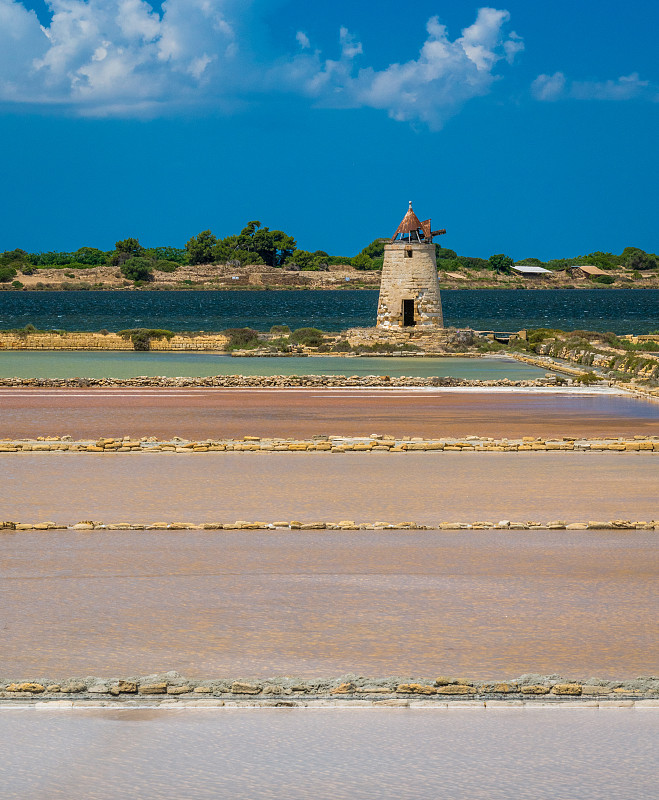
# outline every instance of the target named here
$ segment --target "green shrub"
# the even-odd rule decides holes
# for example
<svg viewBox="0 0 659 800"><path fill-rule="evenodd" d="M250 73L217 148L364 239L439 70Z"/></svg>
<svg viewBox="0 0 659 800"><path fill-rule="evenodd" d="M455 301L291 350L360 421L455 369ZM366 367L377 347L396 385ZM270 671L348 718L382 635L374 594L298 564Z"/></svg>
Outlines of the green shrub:
<svg viewBox="0 0 659 800"><path fill-rule="evenodd" d="M347 340L341 340L332 345L331 350L334 352L352 352L352 347Z"/></svg>
<svg viewBox="0 0 659 800"><path fill-rule="evenodd" d="M7 283L11 281L15 277L17 273L15 268L11 266L4 266L0 268L0 283Z"/></svg>
<svg viewBox="0 0 659 800"><path fill-rule="evenodd" d="M259 342L257 331L253 329L245 327L246 328L236 328L226 329L223 333L229 337L229 342L227 346L227 350L244 349L252 349L258 346Z"/></svg>
<svg viewBox="0 0 659 800"><path fill-rule="evenodd" d="M615 277L608 275L598 275L593 278L593 281L599 284L608 285L612 285L615 281Z"/></svg>
<svg viewBox="0 0 659 800"><path fill-rule="evenodd" d="M301 328L296 330L289 336L292 343L310 347L318 347L324 343L324 335L322 331L314 328Z"/></svg>
<svg viewBox="0 0 659 800"><path fill-rule="evenodd" d="M117 332L119 335L126 339L130 339L133 344L134 350L142 351L146 351L150 350L151 339L160 339L164 338L171 339L175 334L171 331L164 329L152 329L138 328L136 329L128 329Z"/></svg>
<svg viewBox="0 0 659 800"><path fill-rule="evenodd" d="M588 385L599 382L603 379L591 371L587 372L588 373L583 373L574 378L574 382L578 383L582 383Z"/></svg>
<svg viewBox="0 0 659 800"><path fill-rule="evenodd" d="M270 334L289 335L291 331L288 325L283 324L281 325L275 325L271 326L270 330Z"/></svg>
<svg viewBox="0 0 659 800"><path fill-rule="evenodd" d="M514 266L514 260L510 257L504 254L494 254L489 257L488 261L490 268L498 272L504 273L505 272L510 272L510 267Z"/></svg>
<svg viewBox="0 0 659 800"><path fill-rule="evenodd" d="M14 280L12 283L12 287L15 289L22 289L24 286L24 284L18 280Z"/></svg>
<svg viewBox="0 0 659 800"><path fill-rule="evenodd" d="M272 349L277 350L281 352L287 353L291 351L290 343L290 339L287 337L282 337L268 341L268 346Z"/></svg>
<svg viewBox="0 0 659 800"><path fill-rule="evenodd" d="M170 273L175 272L179 268L180 264L174 261L161 259L154 262L154 270L161 272Z"/></svg>
<svg viewBox="0 0 659 800"><path fill-rule="evenodd" d="M527 331L527 340L529 344L536 344L542 342L548 338L554 338L564 332L557 329L550 329L540 328L538 329L532 329Z"/></svg>
<svg viewBox="0 0 659 800"><path fill-rule="evenodd" d="M153 262L141 256L135 256L127 260L121 264L120 269L125 278L135 281L147 282L152 280L153 276L152 272Z"/></svg>
<svg viewBox="0 0 659 800"><path fill-rule="evenodd" d="M362 252L356 256L351 259L352 266L356 269L361 270L369 270L378 269L379 267L374 263L374 259Z"/></svg>

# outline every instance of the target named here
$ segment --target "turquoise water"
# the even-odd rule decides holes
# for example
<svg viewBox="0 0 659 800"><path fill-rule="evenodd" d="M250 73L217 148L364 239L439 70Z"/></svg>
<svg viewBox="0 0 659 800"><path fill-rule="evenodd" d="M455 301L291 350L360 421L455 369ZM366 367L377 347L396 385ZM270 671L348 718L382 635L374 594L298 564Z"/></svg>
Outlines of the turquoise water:
<svg viewBox="0 0 659 800"><path fill-rule="evenodd" d="M59 351L37 352L8 351L0 353L0 377L39 378L128 378L140 376L199 377L218 375L302 375L315 374L330 375L449 376L459 378L484 379L510 378L518 380L543 376L546 371L506 358L461 358L289 357L246 358L209 354L166 352L115 352Z"/></svg>
<svg viewBox="0 0 659 800"><path fill-rule="evenodd" d="M372 326L375 322L378 292L374 290L283 291L199 291L171 292L146 291L60 292L0 292L0 329L22 327L30 323L41 329L55 329L97 331L103 329L114 331L134 327L164 328L176 331L191 330L217 331L231 327L250 327L266 331L274 324L284 323L293 328L311 326L330 331L356 326ZM659 290L584 289L578 290L446 290L442 292L446 325L486 330L513 331L528 327L551 327L565 329L611 330L620 333L646 333L659 328Z"/></svg>

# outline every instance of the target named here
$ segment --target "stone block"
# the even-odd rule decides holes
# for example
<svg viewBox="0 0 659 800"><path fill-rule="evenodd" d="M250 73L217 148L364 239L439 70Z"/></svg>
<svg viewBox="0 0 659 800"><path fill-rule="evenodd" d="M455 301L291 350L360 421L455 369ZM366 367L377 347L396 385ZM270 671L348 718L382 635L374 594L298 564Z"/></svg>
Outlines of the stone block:
<svg viewBox="0 0 659 800"><path fill-rule="evenodd" d="M410 684L399 684L396 688L396 693L403 693L427 695L432 695L437 694L437 690L434 686L415 683Z"/></svg>
<svg viewBox="0 0 659 800"><path fill-rule="evenodd" d="M252 695L261 693L262 688L260 685L243 682L236 682L238 681L232 683L231 688L231 692L235 694L250 694Z"/></svg>
<svg viewBox="0 0 659 800"><path fill-rule="evenodd" d="M45 688L42 684L31 682L24 682L22 683L12 683L7 686L6 691L13 693L20 692L24 693L37 694L45 692Z"/></svg>
<svg viewBox="0 0 659 800"><path fill-rule="evenodd" d="M116 685L117 690L121 693L136 693L138 689L137 683L132 681L120 680Z"/></svg>
<svg viewBox="0 0 659 800"><path fill-rule="evenodd" d="M86 691L87 687L85 683L74 681L64 685L60 689L61 693L81 693Z"/></svg>
<svg viewBox="0 0 659 800"><path fill-rule="evenodd" d="M551 692L552 694L564 696L580 696L582 693L582 687L580 684L572 683L566 683L564 684L556 684L552 687Z"/></svg>
<svg viewBox="0 0 659 800"><path fill-rule="evenodd" d="M448 695L460 695L475 694L477 690L472 686L464 684L453 684L437 688L437 694Z"/></svg>
<svg viewBox="0 0 659 800"><path fill-rule="evenodd" d="M158 683L144 684L140 684L138 690L140 694L146 694L150 695L157 694L167 694L167 683L163 682Z"/></svg>
<svg viewBox="0 0 659 800"><path fill-rule="evenodd" d="M517 684L509 683L496 683L492 684L487 684L480 687L479 691L480 693L495 694L502 694L515 693L519 692L519 687Z"/></svg>
<svg viewBox="0 0 659 800"><path fill-rule="evenodd" d="M344 694L353 693L356 688L354 683L350 682L345 682L329 691L330 693L335 695L338 694Z"/></svg>

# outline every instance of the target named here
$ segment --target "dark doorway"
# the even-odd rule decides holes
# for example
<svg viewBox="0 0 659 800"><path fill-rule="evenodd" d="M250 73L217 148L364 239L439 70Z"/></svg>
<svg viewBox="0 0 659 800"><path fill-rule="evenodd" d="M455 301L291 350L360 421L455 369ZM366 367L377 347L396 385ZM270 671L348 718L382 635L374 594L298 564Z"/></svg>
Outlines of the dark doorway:
<svg viewBox="0 0 659 800"><path fill-rule="evenodd" d="M415 326L414 313L414 299L403 299L402 304L403 326Z"/></svg>

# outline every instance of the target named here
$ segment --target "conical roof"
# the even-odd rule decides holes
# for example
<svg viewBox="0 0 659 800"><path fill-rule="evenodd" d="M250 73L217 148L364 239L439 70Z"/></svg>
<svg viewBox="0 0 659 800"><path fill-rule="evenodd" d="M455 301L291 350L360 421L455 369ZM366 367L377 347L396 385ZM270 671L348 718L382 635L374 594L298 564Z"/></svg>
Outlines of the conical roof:
<svg viewBox="0 0 659 800"><path fill-rule="evenodd" d="M400 234L408 234L413 231L423 230L423 226L413 210L412 206L412 202L410 199L408 210L392 238L394 238Z"/></svg>
<svg viewBox="0 0 659 800"><path fill-rule="evenodd" d="M420 221L416 215L412 207L412 201L409 201L409 206L408 210L393 236L391 240L393 243L399 235L402 237L407 236L410 240L415 239L409 234L417 233L416 241L430 243L434 235L444 234L446 230L435 231L431 231L431 220Z"/></svg>

